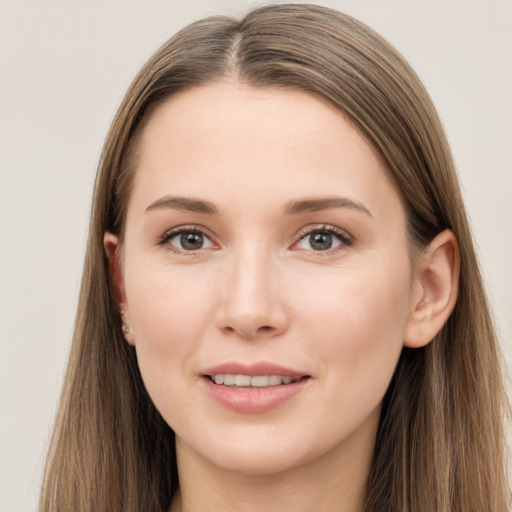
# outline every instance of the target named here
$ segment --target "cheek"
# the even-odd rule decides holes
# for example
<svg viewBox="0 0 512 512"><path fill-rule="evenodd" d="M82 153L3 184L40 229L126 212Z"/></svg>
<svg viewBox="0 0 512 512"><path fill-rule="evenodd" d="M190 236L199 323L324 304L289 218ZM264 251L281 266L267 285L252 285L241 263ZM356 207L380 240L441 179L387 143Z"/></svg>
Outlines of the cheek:
<svg viewBox="0 0 512 512"><path fill-rule="evenodd" d="M130 314L135 333L135 342L139 366L150 395L153 387L157 393L172 382L178 385L177 379L178 373L194 379L193 371L189 370L195 350L201 343L212 320L215 289L208 279L198 280L185 269L169 266L152 268L148 265L136 264L132 268L146 268L145 272L136 271L126 280L126 291Z"/></svg>
<svg viewBox="0 0 512 512"><path fill-rule="evenodd" d="M316 280L316 285L310 289L307 302L303 302L300 307L303 318L308 318L309 338L314 341L311 347L312 352L321 352L323 361L330 385L344 388L348 392L342 396L360 399L364 393L374 395L375 399L384 393L396 366L403 344L403 335L409 311L410 275L402 270L409 267L408 259L403 265L383 265L383 262L373 267L369 265L362 269L344 269L324 282Z"/></svg>
<svg viewBox="0 0 512 512"><path fill-rule="evenodd" d="M129 304L135 331L135 345L140 372L146 388L154 404L169 425L174 429L179 428L183 419L194 413L198 406L197 390L195 384L197 377L193 370L196 353L205 335L206 326L212 316L208 308L212 303L212 294L208 286L201 286L187 278L186 273L160 269L154 276L148 274L145 279L138 279L126 293L132 293L133 300Z"/></svg>

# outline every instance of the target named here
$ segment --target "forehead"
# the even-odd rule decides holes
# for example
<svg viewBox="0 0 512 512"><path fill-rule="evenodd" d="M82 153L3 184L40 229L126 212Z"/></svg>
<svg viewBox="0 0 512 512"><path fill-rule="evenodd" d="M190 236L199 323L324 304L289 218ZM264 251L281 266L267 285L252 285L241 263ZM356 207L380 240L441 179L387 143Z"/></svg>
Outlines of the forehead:
<svg viewBox="0 0 512 512"><path fill-rule="evenodd" d="M380 155L370 143L342 113L328 102L310 93L296 90L252 87L235 83L222 82L197 87L172 96L156 109L143 131L139 144L137 167L133 190L133 199L149 201L165 194L205 196L213 200L230 191L236 194L236 198L248 201L255 197L272 194L276 201L284 201L295 195L342 194L349 192L367 200L382 193L394 193L392 184Z"/></svg>

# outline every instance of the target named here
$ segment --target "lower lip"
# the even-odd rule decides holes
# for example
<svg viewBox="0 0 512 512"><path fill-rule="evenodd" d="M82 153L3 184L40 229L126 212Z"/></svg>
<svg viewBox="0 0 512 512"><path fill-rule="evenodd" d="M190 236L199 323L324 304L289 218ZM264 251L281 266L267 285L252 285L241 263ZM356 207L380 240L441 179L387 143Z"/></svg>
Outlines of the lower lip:
<svg viewBox="0 0 512 512"><path fill-rule="evenodd" d="M239 388L216 384L207 377L203 377L206 388L212 397L219 403L228 408L238 412L251 414L262 413L271 410L288 400L302 391L311 378L303 378L298 381L288 384L284 384L262 388Z"/></svg>

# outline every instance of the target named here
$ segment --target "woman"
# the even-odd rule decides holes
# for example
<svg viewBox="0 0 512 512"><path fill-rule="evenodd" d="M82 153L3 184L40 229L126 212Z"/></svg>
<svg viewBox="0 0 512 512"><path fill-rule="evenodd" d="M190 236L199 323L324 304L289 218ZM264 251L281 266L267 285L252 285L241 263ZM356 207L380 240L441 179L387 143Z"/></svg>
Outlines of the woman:
<svg viewBox="0 0 512 512"><path fill-rule="evenodd" d="M276 5L256 9L240 21L216 16L188 26L162 47L142 69L125 96L106 141L96 183L89 242L74 340L59 414L47 466L40 510L211 510L468 511L508 510L509 499L504 469L503 415L506 407L496 341L448 145L433 105L417 77L396 51L366 26L333 10L311 5Z"/></svg>

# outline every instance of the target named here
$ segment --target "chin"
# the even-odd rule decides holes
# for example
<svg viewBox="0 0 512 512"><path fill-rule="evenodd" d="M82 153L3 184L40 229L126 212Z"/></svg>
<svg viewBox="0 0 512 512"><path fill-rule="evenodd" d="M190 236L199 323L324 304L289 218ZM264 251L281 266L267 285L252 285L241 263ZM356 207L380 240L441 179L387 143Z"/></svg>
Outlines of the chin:
<svg viewBox="0 0 512 512"><path fill-rule="evenodd" d="M304 440L292 435L284 436L275 431L271 436L265 429L245 428L238 432L234 429L226 431L219 436L213 438L207 436L197 436L193 434L191 439L189 430L182 438L177 432L177 451L184 457L195 454L194 458L198 457L212 466L235 474L264 476L284 472L307 462L311 458L315 458L314 454L308 458L308 453L302 453L299 447L304 446ZM202 439L199 443L193 442Z"/></svg>
<svg viewBox="0 0 512 512"><path fill-rule="evenodd" d="M290 457L290 453L285 454L282 450L265 450L257 449L249 451L245 448L242 453L239 446L235 453L225 453L221 456L212 458L210 462L223 470L240 475L255 476L268 476L286 472L300 466L306 462L299 457L295 453L293 458Z"/></svg>

